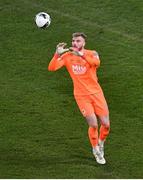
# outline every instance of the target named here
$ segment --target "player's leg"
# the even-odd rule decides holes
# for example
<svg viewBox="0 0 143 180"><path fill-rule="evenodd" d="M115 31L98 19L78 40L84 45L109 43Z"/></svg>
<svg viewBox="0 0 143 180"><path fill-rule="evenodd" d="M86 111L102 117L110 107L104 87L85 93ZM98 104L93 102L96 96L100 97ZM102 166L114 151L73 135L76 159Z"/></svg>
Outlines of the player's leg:
<svg viewBox="0 0 143 180"><path fill-rule="evenodd" d="M89 139L92 146L93 153L95 157L97 162L100 164L105 164L106 162L100 151L98 144L98 124L96 115L94 113L90 115L85 117L87 122L89 126L88 133Z"/></svg>
<svg viewBox="0 0 143 180"><path fill-rule="evenodd" d="M107 116L99 116L100 122L101 123L99 137L99 147L102 154L104 157L104 143L109 134L110 130L110 126L109 115L105 115Z"/></svg>
<svg viewBox="0 0 143 180"><path fill-rule="evenodd" d="M93 149L93 153L95 157L97 162L101 164L105 164L105 160L104 159L101 155L100 150L99 152L98 141L98 127L97 118L94 112L94 108L91 102L91 100L89 96L85 96L83 97L75 97L77 103L81 112L85 118L87 122L89 127L88 130L88 134L91 145Z"/></svg>
<svg viewBox="0 0 143 180"><path fill-rule="evenodd" d="M100 121L101 126L100 127L99 135L99 139L98 141L100 150L103 156L104 156L104 143L106 139L109 134L110 130L110 126L109 113L108 106L104 96L103 92L99 92L101 93L96 94L93 96L94 100L95 104L94 102L95 113L97 114Z"/></svg>
<svg viewBox="0 0 143 180"><path fill-rule="evenodd" d="M89 97L87 96L83 96L85 97L75 97L76 101L83 116L85 117L89 127L88 132L90 142L92 147L95 147L98 143L98 125L96 115L94 113L94 109L91 103L91 101Z"/></svg>
<svg viewBox="0 0 143 180"><path fill-rule="evenodd" d="M101 125L100 128L100 133L99 138L101 141L105 141L109 133L110 129L110 124L109 115L104 115L106 116L98 116L100 120Z"/></svg>
<svg viewBox="0 0 143 180"><path fill-rule="evenodd" d="M88 130L88 134L90 142L92 147L95 148L98 144L98 127L97 118L95 114L94 113L90 115L85 117L89 127Z"/></svg>
<svg viewBox="0 0 143 180"><path fill-rule="evenodd" d="M103 111L101 114L99 112L98 117L100 121L101 127L100 125L99 136L99 147L102 154L104 157L104 142L105 142L107 137L108 137L110 131L110 127L109 112L108 107L106 102L105 102L104 102L102 106L103 108L102 112ZM104 104L106 103L106 107ZM102 100L105 101L104 99Z"/></svg>

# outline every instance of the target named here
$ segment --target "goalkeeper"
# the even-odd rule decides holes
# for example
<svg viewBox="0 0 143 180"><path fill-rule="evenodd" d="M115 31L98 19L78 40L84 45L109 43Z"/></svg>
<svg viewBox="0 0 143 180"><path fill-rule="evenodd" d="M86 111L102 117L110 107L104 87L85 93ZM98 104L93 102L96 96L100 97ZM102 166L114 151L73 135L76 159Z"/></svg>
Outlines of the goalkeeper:
<svg viewBox="0 0 143 180"><path fill-rule="evenodd" d="M92 151L98 164L103 164L107 163L104 157L104 144L107 137L109 133L110 128L109 113L108 107L101 87L98 82L97 74L96 73L97 69L100 65L100 60L97 52L92 50L85 49L86 40L87 36L81 32L77 32L72 34L72 47L65 49L66 43L59 43L57 46L56 51L48 67L48 71L55 71L64 66L66 67L73 81L74 89L74 96L78 106L82 114L85 118L89 127L88 132L89 139L92 147ZM98 118L100 123L100 128L98 128Z"/></svg>

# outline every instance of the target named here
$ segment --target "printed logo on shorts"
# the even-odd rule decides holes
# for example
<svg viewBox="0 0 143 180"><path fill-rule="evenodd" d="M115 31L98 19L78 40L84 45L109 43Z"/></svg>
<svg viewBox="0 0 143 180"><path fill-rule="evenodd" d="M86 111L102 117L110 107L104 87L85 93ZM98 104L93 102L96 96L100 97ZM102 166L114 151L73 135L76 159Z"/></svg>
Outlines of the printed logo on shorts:
<svg viewBox="0 0 143 180"><path fill-rule="evenodd" d="M85 74L85 73L87 70L88 69L84 66L78 65L72 65L72 70L74 74Z"/></svg>

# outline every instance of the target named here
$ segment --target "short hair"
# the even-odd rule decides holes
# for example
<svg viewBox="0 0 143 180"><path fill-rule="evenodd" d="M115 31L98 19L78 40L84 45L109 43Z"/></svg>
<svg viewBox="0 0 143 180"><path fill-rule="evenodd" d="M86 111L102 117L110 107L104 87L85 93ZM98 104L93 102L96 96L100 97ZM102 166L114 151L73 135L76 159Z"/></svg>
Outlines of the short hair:
<svg viewBox="0 0 143 180"><path fill-rule="evenodd" d="M85 33L81 32L76 32L72 34L73 39L75 37L79 37L79 36L83 37L86 41L87 35Z"/></svg>

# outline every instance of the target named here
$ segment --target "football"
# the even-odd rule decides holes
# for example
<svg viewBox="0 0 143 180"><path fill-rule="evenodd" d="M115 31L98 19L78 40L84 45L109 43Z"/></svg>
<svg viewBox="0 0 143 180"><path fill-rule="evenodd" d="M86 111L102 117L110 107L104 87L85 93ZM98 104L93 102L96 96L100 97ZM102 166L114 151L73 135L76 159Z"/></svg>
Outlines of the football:
<svg viewBox="0 0 143 180"><path fill-rule="evenodd" d="M49 14L44 12L39 12L41 13L36 14L35 18L35 22L38 27L44 29L50 26L51 22L51 18Z"/></svg>

